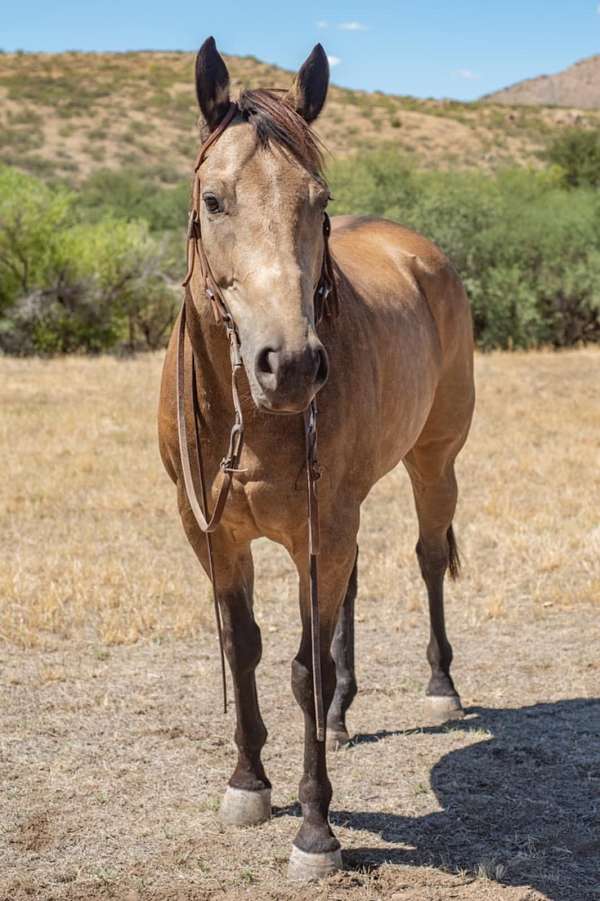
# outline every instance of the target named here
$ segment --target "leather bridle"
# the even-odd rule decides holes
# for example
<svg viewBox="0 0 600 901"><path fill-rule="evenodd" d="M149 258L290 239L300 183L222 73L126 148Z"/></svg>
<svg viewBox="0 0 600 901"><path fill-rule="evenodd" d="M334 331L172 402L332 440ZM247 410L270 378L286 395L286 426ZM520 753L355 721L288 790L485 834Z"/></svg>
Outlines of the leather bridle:
<svg viewBox="0 0 600 901"><path fill-rule="evenodd" d="M199 213L200 191L199 171L208 151L223 133L239 112L237 104L232 102L224 117L201 147L195 163L192 202L188 225L187 273L182 284L186 290L179 323L176 364L177 415L179 448L186 496L197 525L206 536L209 576L212 584L214 609L219 640L224 708L227 712L227 694L222 629L211 536L221 521L232 484L234 474L238 471L244 440L244 424L237 384L237 374L242 366L239 337L236 325L213 275L203 246ZM199 264L203 286L217 322L224 325L228 338L232 376L231 380L234 415L227 452L220 465L222 477L212 514L208 512L207 492L199 432L200 409L197 392L197 371L196 354L188 323L197 314L189 286L197 259ZM321 669L318 587L319 520L317 483L320 476L317 454L317 405L314 397L304 414L305 460L307 475L307 513L313 686L317 740L324 741L325 731ZM323 223L323 258L320 276L314 292L314 317L317 324L324 318L334 318L340 313L336 279L329 247L330 221L325 211ZM186 335L192 348L191 363L186 374L184 363ZM190 437L200 490L200 498L196 490L189 450ZM189 431L186 419L186 396L190 399L193 427Z"/></svg>

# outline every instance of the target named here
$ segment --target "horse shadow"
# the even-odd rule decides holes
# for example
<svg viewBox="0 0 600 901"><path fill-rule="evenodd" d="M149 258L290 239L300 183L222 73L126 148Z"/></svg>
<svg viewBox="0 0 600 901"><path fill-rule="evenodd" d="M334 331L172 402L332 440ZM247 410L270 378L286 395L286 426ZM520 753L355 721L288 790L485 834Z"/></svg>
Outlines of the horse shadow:
<svg viewBox="0 0 600 901"><path fill-rule="evenodd" d="M332 810L331 823L341 827L373 833L385 841L388 847L361 847L345 851L345 866L362 871L374 870L387 863L415 866L433 866L474 879L484 877L505 885L533 887L552 901L586 901L600 898L600 699L572 699L515 709L470 708L466 711L468 718L445 726L394 732L385 730L356 736L346 753L352 753L352 746L381 742L417 731L436 735L449 729L486 734L484 740L446 754L431 770L431 786L442 809L419 818L386 812Z"/></svg>
<svg viewBox="0 0 600 901"><path fill-rule="evenodd" d="M384 863L436 866L452 872L460 872L494 879L504 885L532 886L553 901L585 901L600 898L600 699L572 699L515 709L469 708L466 721L420 730L433 735L449 729L489 733L483 740L445 755L431 770L431 786L442 809L418 818L380 812L335 811L331 818L334 824L376 834L389 845L385 848L356 848L346 853L346 865L358 869L376 869ZM376 743L404 733L384 731L356 736L352 744Z"/></svg>

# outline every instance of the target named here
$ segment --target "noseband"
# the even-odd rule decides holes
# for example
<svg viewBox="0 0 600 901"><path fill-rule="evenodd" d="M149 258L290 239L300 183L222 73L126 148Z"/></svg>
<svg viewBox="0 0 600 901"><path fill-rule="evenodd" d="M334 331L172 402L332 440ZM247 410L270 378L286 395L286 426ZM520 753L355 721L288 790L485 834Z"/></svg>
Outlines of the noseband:
<svg viewBox="0 0 600 901"><path fill-rule="evenodd" d="M232 102L223 119L200 148L195 164L192 194L192 208L189 215L187 238L187 271L183 284L186 290L179 321L176 368L178 438L185 492L196 523L206 537L209 576L212 584L214 608L219 641L223 691L224 710L227 711L227 695L221 619L211 536L221 522L234 475L238 471L244 440L244 424L237 384L237 374L242 366L238 329L212 272L203 245L200 221L200 181L198 173L208 151L216 142L239 112L237 104ZM234 422L231 429L227 452L220 465L222 477L213 511L209 515L199 430L200 410L197 391L197 373L196 354L187 322L197 315L189 286L197 258L200 268L201 282L217 323L221 323L225 328L229 344ZM314 397L304 413L305 457L307 476L307 513L313 683L317 740L324 741L325 733L321 670L318 589L319 520L317 484L320 474L317 458L317 405ZM324 318L333 319L339 314L339 301L336 281L329 245L331 226L328 214L324 211L323 228L323 257L320 276L314 291L314 317L316 325ZM186 335L192 348L191 362L187 383L184 363ZM188 434L190 434L201 497L196 491L189 449ZM190 401L193 425L188 431L185 406L186 394Z"/></svg>

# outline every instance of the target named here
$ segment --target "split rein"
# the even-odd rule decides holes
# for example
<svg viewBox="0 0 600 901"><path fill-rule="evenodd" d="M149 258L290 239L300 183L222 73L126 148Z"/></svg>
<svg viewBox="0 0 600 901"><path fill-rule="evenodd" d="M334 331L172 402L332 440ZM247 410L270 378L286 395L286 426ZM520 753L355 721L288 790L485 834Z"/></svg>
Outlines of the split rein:
<svg viewBox="0 0 600 901"><path fill-rule="evenodd" d="M176 373L178 440L186 496L197 525L205 535L209 575L212 585L214 609L219 642L224 709L227 713L227 694L222 622L218 599L217 582L211 536L221 522L234 476L238 470L244 442L244 422L237 384L237 375L242 366L239 336L236 325L212 273L202 242L199 208L199 170L209 149L223 133L239 111L237 104L232 103L221 122L201 147L195 163L191 211L189 215L187 239L187 272L183 282L186 292L180 315L177 346ZM225 327L229 344L234 422L231 428L227 453L220 465L221 481L212 513L208 511L207 491L200 439L200 411L197 389L197 363L188 322L195 312L193 300L189 286L197 258L204 291L211 305L216 321ZM318 586L319 516L317 484L320 474L317 456L317 405L314 397L304 414L305 460L307 475L307 510L311 643L316 733L317 741L324 741L325 731L321 667ZM317 325L324 317L335 318L339 311L337 287L329 248L330 220L325 211L323 225L324 248L321 274L314 293L315 321ZM186 334L192 347L191 362L187 376L184 365ZM186 417L186 395L191 406L193 425L189 431ZM200 487L199 497L194 479L194 467ZM193 463L190 457L190 442L193 447Z"/></svg>

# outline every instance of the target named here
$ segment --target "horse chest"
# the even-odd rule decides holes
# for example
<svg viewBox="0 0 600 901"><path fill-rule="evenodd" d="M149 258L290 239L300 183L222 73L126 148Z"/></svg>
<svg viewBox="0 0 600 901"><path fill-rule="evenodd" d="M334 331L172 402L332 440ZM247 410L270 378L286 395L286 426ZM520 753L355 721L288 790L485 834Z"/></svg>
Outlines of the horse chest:
<svg viewBox="0 0 600 901"><path fill-rule="evenodd" d="M290 544L290 537L300 529L305 528L307 498L304 478L290 484L279 479L250 480L243 481L235 479L223 519L223 525L237 541L250 541L260 537L266 537L287 546Z"/></svg>

